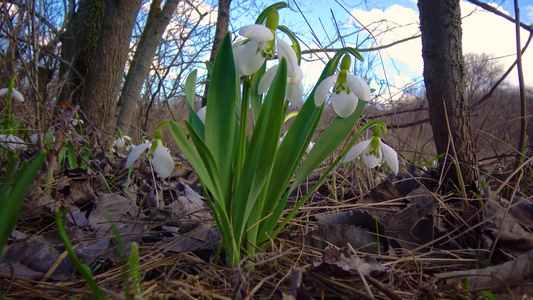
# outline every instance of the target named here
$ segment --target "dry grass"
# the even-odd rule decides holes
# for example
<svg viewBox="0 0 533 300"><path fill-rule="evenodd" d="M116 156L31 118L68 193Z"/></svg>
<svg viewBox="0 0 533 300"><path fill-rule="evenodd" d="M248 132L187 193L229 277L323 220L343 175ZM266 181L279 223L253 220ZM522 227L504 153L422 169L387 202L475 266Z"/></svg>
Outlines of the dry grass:
<svg viewBox="0 0 533 300"><path fill-rule="evenodd" d="M347 169L339 167L330 177L314 199L305 204L284 232L283 237L272 241L268 252L249 257L236 269L227 269L213 262L214 252L198 251L179 253L171 252L156 241L143 241L140 248L141 289L148 299L281 299L284 295L297 294L305 299L304 290L311 299L372 299L467 299L478 297L477 293L465 291L463 285L437 279L433 274L475 268L477 260L470 252L479 248L446 253L446 258L436 258L441 252L418 253L414 251L389 251L369 254L386 267L387 271L363 277L328 265L318 266L324 259L324 251L294 237L306 235L316 230L316 216L359 209L385 209L405 203L407 199L403 197L392 199L384 204L363 204L359 202L384 180L386 172L368 170L355 165ZM513 146L517 144L519 122L516 102L512 96L492 99L472 113L473 131L477 141L478 157L483 162L487 157L501 165L490 168L488 173L513 170L503 157L514 153ZM0 284L4 299L92 299L92 294L84 282L76 273L61 281L30 280L0 273ZM433 187L440 185L440 178L417 178L439 199L438 214L443 216L449 231L445 237L469 245L479 237L476 229L482 221L475 218L468 220L462 213L466 209L462 204L469 199L452 199L434 192ZM419 136L420 127L391 128L385 140L395 148L406 161L411 161L416 152L417 165L435 158L430 125L425 123ZM137 131L131 136L138 141L143 134L150 136L158 122L169 118L180 122L189 116L186 104L182 101L167 107L156 107L151 110L146 128L142 131L142 109L135 118ZM111 264L97 273L95 278L108 298L125 299L122 269L118 264ZM420 100L399 107L391 114L383 118L387 124L403 124L428 118L424 103ZM28 103L18 103L13 115L33 132L37 129L35 115L23 113L32 110ZM38 234L50 226L49 220L41 223L19 224L19 230ZM330 109L326 109L318 130L322 131L335 115ZM391 113L368 106L365 116L378 116ZM526 166L524 184L526 193L532 181L530 167ZM174 154L180 152L166 131L165 139ZM166 223L149 224L151 229ZM498 180L493 187L499 187L503 180ZM356 251L358 257L367 253ZM412 109L408 114L400 112ZM504 292L502 296L513 297Z"/></svg>

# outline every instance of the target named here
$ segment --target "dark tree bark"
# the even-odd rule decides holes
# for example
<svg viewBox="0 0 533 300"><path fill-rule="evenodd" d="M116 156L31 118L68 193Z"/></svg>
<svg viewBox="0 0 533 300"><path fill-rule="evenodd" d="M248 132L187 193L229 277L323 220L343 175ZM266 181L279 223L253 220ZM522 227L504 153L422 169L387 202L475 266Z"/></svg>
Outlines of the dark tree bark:
<svg viewBox="0 0 533 300"><path fill-rule="evenodd" d="M478 173L476 167L476 158L473 146L465 87L465 67L462 52L462 35L460 5L460 0L419 0L418 5L420 13L420 27L422 35L422 52L424 63L424 79L428 98L430 122L432 127L437 152L450 154L459 164L460 168L459 177L456 166L448 156L441 159L441 165L446 171L446 179L451 180L456 186L460 187L461 177L467 189L475 189L478 178Z"/></svg>
<svg viewBox="0 0 533 300"><path fill-rule="evenodd" d="M214 39L212 48L210 56L210 62L214 63L217 51L220 43L226 34L228 30L229 24L229 16L231 0L219 0L218 5L217 23L216 26ZM209 88L209 81L207 81L204 91L204 95L202 99L202 106L205 106L207 101L207 95Z"/></svg>
<svg viewBox="0 0 533 300"><path fill-rule="evenodd" d="M151 64L157 48L164 32L180 0L167 0L164 5L161 11L157 17L142 49L137 49L140 53L139 58L134 70L131 70L132 74L128 85L122 92L122 105L119 116L117 121L117 125L123 133L128 133L138 101L139 96L144 82L149 73Z"/></svg>
<svg viewBox="0 0 533 300"><path fill-rule="evenodd" d="M100 129L107 131L112 131L117 98L119 94L130 44L131 34L136 17L140 8L141 0L109 0L105 2L105 7L97 45L91 64L91 70L85 80L82 102L82 108L88 119Z"/></svg>
<svg viewBox="0 0 533 300"><path fill-rule="evenodd" d="M102 1L98 0L88 0L79 2L76 12L74 11L75 5L74 1L69 1L69 20L65 32L60 36L61 46L61 57L63 62L60 66L59 71L59 76L64 82L59 96L58 103L71 103L75 105L80 104L84 80L89 73L93 55L96 47L100 29L103 11Z"/></svg>

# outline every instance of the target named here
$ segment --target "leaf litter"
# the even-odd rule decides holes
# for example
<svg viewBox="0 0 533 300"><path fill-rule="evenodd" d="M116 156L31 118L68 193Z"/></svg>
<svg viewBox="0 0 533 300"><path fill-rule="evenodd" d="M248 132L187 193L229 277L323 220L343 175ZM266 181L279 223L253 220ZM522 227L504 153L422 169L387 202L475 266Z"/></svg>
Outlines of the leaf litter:
<svg viewBox="0 0 533 300"><path fill-rule="evenodd" d="M186 163L180 163L168 181L154 181L149 168L134 168L128 190L122 191L127 175L116 166L122 166L125 157L118 153L101 155L102 174L111 184L112 192L92 172L68 172L56 181L54 192L48 197L36 183L30 189L17 227L11 237L0 264L0 279L3 295L8 298L90 298L90 290L81 282L58 237L51 214L59 205L67 209L67 231L80 259L92 268L99 284L112 297L123 294L123 278L120 274L120 256L114 235L118 231L126 255L133 241L140 244L141 289L150 292L148 298L247 299L275 298L292 299L348 299L361 298L398 299L431 298L451 299L477 297L481 291L490 291L503 299L532 294L533 206L531 199L518 197L511 203L495 194L483 199L484 203L477 211L475 227L458 216L456 208L461 206L461 200L435 192L424 180L431 179L426 176L383 179L372 188L339 167L336 176L343 179L342 192L332 199L331 195L338 193L332 182L320 188L300 210L299 215L277 240L272 241L269 252L247 257L249 262L234 270L223 268L223 252L219 253L220 235L213 222L203 192L193 171ZM464 287L464 278L468 278L468 290ZM478 241L477 247L472 247L471 240Z"/></svg>

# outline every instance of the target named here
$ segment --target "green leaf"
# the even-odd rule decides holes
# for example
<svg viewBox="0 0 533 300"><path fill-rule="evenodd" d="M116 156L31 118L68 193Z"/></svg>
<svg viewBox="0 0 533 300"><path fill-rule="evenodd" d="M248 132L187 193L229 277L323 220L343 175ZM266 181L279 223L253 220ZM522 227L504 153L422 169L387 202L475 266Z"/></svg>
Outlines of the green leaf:
<svg viewBox="0 0 533 300"><path fill-rule="evenodd" d="M207 147L211 152L218 167L220 180L221 180L225 198L229 199L230 197L232 182L232 171L235 149L236 127L235 105L236 93L236 74L231 41L231 35L228 33L221 42L218 50L213 69L207 103L208 108L206 112L205 129L205 142Z"/></svg>
<svg viewBox="0 0 533 300"><path fill-rule="evenodd" d="M187 78L185 84L185 92L187 101L189 108L189 121L195 130L202 139L206 138L205 137L205 128L203 123L200 119L196 113L194 109L195 94L195 90L197 74L196 68Z"/></svg>
<svg viewBox="0 0 533 300"><path fill-rule="evenodd" d="M260 80L265 72L265 63L256 73L251 76L250 90L249 97L249 101L251 105L252 116L254 127L261 109L262 101L262 94L258 94L258 85Z"/></svg>
<svg viewBox="0 0 533 300"><path fill-rule="evenodd" d="M5 197L0 200L0 256L1 256L3 248L12 231L15 226L28 189L35 179L46 157L46 152L42 151L35 158L31 163L27 164L27 160L23 162L18 170L18 174L15 176L16 169L18 164L18 157L14 158L9 165L8 171L6 173L0 190L0 194ZM12 183L13 178L14 182Z"/></svg>
<svg viewBox="0 0 533 300"><path fill-rule="evenodd" d="M68 142L67 147L67 156L69 164L70 169L72 170L77 168L77 162L76 151L72 143L70 142Z"/></svg>
<svg viewBox="0 0 533 300"><path fill-rule="evenodd" d="M236 236L242 236L250 213L262 190L264 185L270 177L271 173L272 167L278 146L281 129L283 122L283 116L285 93L287 78L287 64L285 58L280 61L279 68L267 95L264 102L251 138L243 168L241 179L237 185L234 203L232 209L233 214L232 217ZM260 212L262 208L258 208Z"/></svg>
<svg viewBox="0 0 533 300"><path fill-rule="evenodd" d="M104 300L107 299L92 276L90 268L86 265L82 263L77 256L68 237L64 223L61 215L60 214L59 210L55 210L55 219L57 224L58 232L60 238L67 251L72 262L78 271L83 277L87 283L94 295L97 300Z"/></svg>
<svg viewBox="0 0 533 300"><path fill-rule="evenodd" d="M187 101L189 105L189 107L194 107L195 95L195 90L197 74L197 69L194 69L189 75L186 79L184 88Z"/></svg>
<svg viewBox="0 0 533 300"><path fill-rule="evenodd" d="M290 188L289 193L295 190L329 155L338 148L347 137L359 120L366 103L365 101L360 100L353 114L346 118L336 117L321 135L315 144L315 145L303 163Z"/></svg>

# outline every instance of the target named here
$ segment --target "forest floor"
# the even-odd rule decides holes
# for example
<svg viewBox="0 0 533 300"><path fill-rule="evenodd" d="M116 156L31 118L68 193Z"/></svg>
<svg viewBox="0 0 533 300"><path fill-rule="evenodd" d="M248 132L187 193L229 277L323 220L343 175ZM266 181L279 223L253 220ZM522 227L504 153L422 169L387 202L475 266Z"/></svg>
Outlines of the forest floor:
<svg viewBox="0 0 533 300"><path fill-rule="evenodd" d="M80 260L89 266L99 287L108 299L433 299L527 299L533 295L533 203L525 188L515 189L512 173L484 174L482 191L462 198L452 191L444 192L440 173L413 166L404 166L399 176L394 177L381 170L372 171L358 167L338 167L330 178L307 202L278 238L272 240L267 252L246 257L237 268L224 268L224 252L219 246L219 236L194 171L186 162L178 162L173 174L166 180L155 178L147 162L137 163L130 175L124 166L126 153L99 149L88 169L65 169L57 175L50 196L43 192L42 178L31 186L18 223L5 250L0 267L1 298L9 299L92 299L93 295L86 282L75 269L58 237L57 228L52 212L61 206L66 213L67 232ZM125 267L133 241L139 245L139 279ZM309 177L309 182L301 186L301 192L306 191L315 179ZM289 209L302 194L298 193L290 197ZM514 200L510 204L503 194ZM523 174L532 174L528 167ZM523 179L523 187L529 186Z"/></svg>

